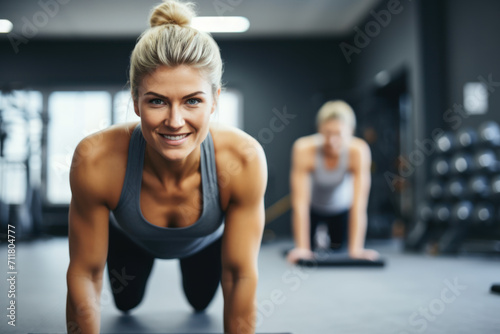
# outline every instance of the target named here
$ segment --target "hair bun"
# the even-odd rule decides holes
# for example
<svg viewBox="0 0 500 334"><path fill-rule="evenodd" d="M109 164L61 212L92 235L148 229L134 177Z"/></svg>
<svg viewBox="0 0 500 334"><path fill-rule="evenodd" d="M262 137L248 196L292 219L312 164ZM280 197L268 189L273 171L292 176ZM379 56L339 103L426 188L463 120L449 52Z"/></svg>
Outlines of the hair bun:
<svg viewBox="0 0 500 334"><path fill-rule="evenodd" d="M153 8L150 18L150 26L153 27L172 24L182 26L189 26L193 17L195 16L194 7L194 3L182 3L178 1L174 0L167 0Z"/></svg>

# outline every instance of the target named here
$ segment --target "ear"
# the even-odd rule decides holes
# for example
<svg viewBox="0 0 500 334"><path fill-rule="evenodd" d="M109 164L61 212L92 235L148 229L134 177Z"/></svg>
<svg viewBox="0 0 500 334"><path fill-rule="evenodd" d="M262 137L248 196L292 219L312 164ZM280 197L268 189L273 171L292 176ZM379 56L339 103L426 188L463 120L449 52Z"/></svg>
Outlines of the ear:
<svg viewBox="0 0 500 334"><path fill-rule="evenodd" d="M221 88L219 87L216 93L216 96L214 98L213 104L212 106L211 113L212 115L215 111L215 110L217 107L220 96L221 90Z"/></svg>

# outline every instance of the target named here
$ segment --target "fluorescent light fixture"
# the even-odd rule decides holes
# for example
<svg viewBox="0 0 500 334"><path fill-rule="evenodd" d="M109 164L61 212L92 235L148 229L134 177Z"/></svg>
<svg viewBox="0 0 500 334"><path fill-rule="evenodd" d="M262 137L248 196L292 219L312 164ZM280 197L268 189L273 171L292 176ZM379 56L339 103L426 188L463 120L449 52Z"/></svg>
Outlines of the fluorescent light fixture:
<svg viewBox="0 0 500 334"><path fill-rule="evenodd" d="M247 31L249 28L250 24L249 20L245 17L235 16L212 16L202 16L193 18L192 27L202 31L214 33L241 33Z"/></svg>
<svg viewBox="0 0 500 334"><path fill-rule="evenodd" d="M0 19L0 33L8 33L12 31L13 25L11 21L4 19Z"/></svg>

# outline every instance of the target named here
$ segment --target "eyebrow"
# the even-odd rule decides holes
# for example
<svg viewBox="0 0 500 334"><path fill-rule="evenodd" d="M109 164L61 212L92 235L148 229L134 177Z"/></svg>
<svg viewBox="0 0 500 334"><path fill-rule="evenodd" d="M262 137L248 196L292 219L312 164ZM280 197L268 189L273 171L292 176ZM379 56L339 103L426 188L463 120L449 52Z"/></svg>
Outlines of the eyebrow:
<svg viewBox="0 0 500 334"><path fill-rule="evenodd" d="M161 98L166 99L168 100L169 98L163 95L151 91L144 93L144 96L149 95L153 95ZM191 93L181 98L184 99L189 98L196 95L201 94L205 94L205 92L201 91L198 91Z"/></svg>

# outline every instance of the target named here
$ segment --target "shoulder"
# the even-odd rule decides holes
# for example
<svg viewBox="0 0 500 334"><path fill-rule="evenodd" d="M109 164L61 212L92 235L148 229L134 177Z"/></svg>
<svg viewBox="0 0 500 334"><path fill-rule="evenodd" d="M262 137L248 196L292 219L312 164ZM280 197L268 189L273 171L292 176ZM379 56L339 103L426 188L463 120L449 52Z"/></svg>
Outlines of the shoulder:
<svg viewBox="0 0 500 334"><path fill-rule="evenodd" d="M265 162L265 156L263 148L257 140L243 131L233 127L217 125L211 127L210 130L213 139L217 162L223 165L232 161L239 162L243 164Z"/></svg>
<svg viewBox="0 0 500 334"><path fill-rule="evenodd" d="M219 181L219 187L225 195L229 197L247 192L248 197L253 192L259 193L264 192L267 182L267 164L265 154L263 148L257 140L243 131L233 127L216 125L209 128L213 139L217 170Z"/></svg>
<svg viewBox="0 0 500 334"><path fill-rule="evenodd" d="M353 137L349 145L349 153L350 163L353 168L358 168L363 165L371 165L371 153L369 145L362 139L357 137Z"/></svg>
<svg viewBox="0 0 500 334"><path fill-rule="evenodd" d="M136 124L128 123L130 124L116 125L92 134L82 139L76 147L73 157L70 170L70 183L73 196L94 196L111 205L116 194L116 188L120 189L125 175L129 144L131 135Z"/></svg>
<svg viewBox="0 0 500 334"><path fill-rule="evenodd" d="M312 134L314 135L310 135L298 138L294 143L293 146L293 152L296 153L308 153L313 152L320 146L322 142L322 137L318 134Z"/></svg>
<svg viewBox="0 0 500 334"><path fill-rule="evenodd" d="M314 134L312 135L306 136L298 138L294 143L292 149L292 168L301 170L302 169L310 171L314 168L315 161L314 157L316 153L318 148L322 143L322 137L318 134Z"/></svg>

